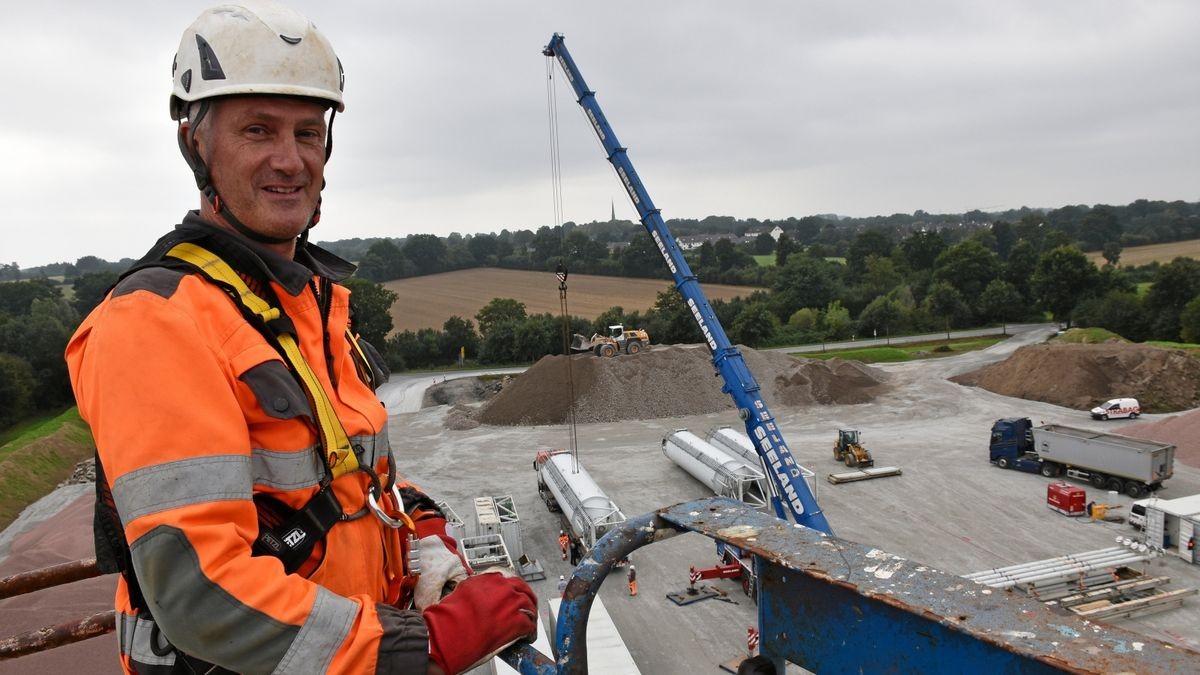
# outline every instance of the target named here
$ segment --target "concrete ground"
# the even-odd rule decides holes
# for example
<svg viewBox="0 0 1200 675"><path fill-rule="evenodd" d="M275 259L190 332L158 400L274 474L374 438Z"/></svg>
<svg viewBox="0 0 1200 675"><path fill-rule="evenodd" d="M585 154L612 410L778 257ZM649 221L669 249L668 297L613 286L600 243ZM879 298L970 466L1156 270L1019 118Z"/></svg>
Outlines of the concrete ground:
<svg viewBox="0 0 1200 675"><path fill-rule="evenodd" d="M945 359L877 366L894 375L895 390L868 404L774 409L775 415L796 458L819 475L817 498L836 534L957 575L1113 546L1115 536L1135 534L1129 525L1065 517L1045 507L1046 479L1038 475L998 469L986 460L990 425L1000 417L1029 416L1037 423L1061 423L1119 433L1124 421L1095 422L1087 412L1002 396L948 382L946 378L1003 359L1020 346L1044 340L1053 329L1025 326L1015 337L990 349ZM536 451L569 446L568 427L485 427L454 432L442 428L447 406L412 411L415 392L434 380L415 376L390 383L391 438L403 473L451 506L465 521L473 521L473 498L484 495L512 495L522 524L525 552L543 563L548 579L532 583L540 599L554 596L558 575L571 573L557 551L558 520L538 498L532 462ZM639 550L631 557L639 571L640 595L628 597L623 579L610 579L600 591L608 611L643 673L691 675L716 671L720 663L743 654L746 628L755 624L755 608L736 581L708 582L728 592L729 602L709 600L679 608L664 595L687 587L688 568L717 564L711 539L689 533ZM709 490L662 455L660 438L671 429L688 428L701 435L713 425L741 425L733 412L683 418L580 425L577 429L579 457L589 473L629 517L672 504L712 495ZM835 486L823 481L825 475L845 468L833 461L831 449L838 428L857 428L880 466L901 466L902 476ZM1193 597L1181 608L1118 623L1121 627L1200 650L1200 601ZM1150 572L1174 579L1168 589L1200 587L1200 567L1170 556L1150 563ZM1200 493L1200 470L1178 464L1162 496L1176 497ZM1087 487L1090 500L1128 506L1132 499Z"/></svg>

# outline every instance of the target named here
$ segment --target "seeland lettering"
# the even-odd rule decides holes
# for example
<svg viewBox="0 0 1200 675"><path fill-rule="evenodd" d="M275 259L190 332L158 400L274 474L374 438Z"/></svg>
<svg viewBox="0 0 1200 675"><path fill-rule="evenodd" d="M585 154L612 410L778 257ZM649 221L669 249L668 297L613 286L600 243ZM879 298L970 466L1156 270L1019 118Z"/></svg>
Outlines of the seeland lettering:
<svg viewBox="0 0 1200 675"><path fill-rule="evenodd" d="M567 65L565 58L559 53L556 57L563 71L566 75L569 82L574 83L574 78L571 72L571 70Z"/></svg>
<svg viewBox="0 0 1200 675"><path fill-rule="evenodd" d="M715 352L717 348L715 340L701 314L697 305L693 299L689 298L687 302L688 306L692 313L695 320L700 328L711 351Z"/></svg>
<svg viewBox="0 0 1200 675"><path fill-rule="evenodd" d="M652 237L659 249L672 274L677 274L677 269L662 240L657 230L652 232Z"/></svg>
<svg viewBox="0 0 1200 675"><path fill-rule="evenodd" d="M587 115L597 135L602 142L607 139L597 118L592 110L588 109L587 111Z"/></svg>
<svg viewBox="0 0 1200 675"><path fill-rule="evenodd" d="M617 171L622 182L635 205L640 205L640 201L631 181L623 167L618 166Z"/></svg>
<svg viewBox="0 0 1200 675"><path fill-rule="evenodd" d="M792 479L800 478L800 472L797 468L785 469L785 464L795 466L794 461L785 447L780 448L787 454L782 458L763 427L755 427L754 434L772 470L777 475L777 484L782 488L782 492L794 514L798 516L806 511Z"/></svg>

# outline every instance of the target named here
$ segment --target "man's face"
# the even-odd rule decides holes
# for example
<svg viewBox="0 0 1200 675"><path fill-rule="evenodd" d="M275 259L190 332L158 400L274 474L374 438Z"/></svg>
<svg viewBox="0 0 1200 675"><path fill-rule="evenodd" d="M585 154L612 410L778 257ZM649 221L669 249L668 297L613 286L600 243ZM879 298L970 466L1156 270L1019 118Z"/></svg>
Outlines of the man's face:
<svg viewBox="0 0 1200 675"><path fill-rule="evenodd" d="M230 210L246 227L260 234L278 238L295 238L305 229L316 208L323 181L326 136L325 109L320 105L298 98L268 97L234 97L220 100L210 112L210 119L196 138L199 153L209 168L213 183Z"/></svg>

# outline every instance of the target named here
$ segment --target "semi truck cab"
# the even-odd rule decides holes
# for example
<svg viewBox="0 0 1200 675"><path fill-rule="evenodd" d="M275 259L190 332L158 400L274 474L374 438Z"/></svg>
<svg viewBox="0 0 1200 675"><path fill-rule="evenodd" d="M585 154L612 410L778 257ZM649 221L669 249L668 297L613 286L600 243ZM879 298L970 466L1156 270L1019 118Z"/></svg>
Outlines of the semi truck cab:
<svg viewBox="0 0 1200 675"><path fill-rule="evenodd" d="M1029 418L1005 418L996 421L992 427L989 451L989 461L1002 468L1011 468L1036 473L1041 469L1041 461L1033 451L1032 424Z"/></svg>

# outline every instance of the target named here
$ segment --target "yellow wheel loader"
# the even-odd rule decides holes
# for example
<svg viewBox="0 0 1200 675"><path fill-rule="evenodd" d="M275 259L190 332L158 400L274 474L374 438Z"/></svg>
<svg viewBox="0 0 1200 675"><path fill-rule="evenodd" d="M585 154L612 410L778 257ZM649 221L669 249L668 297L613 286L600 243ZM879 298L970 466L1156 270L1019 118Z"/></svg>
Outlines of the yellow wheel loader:
<svg viewBox="0 0 1200 675"><path fill-rule="evenodd" d="M608 326L608 335L594 334L590 339L580 334L574 334L571 346L572 351L592 351L595 355L603 357L612 357L622 352L633 355L649 348L649 336L645 330L626 330L622 324Z"/></svg>
<svg viewBox="0 0 1200 675"><path fill-rule="evenodd" d="M848 468L868 468L874 466L874 460L868 450L861 444L858 430L839 430L837 439L833 447L833 453L835 461L843 462Z"/></svg>

